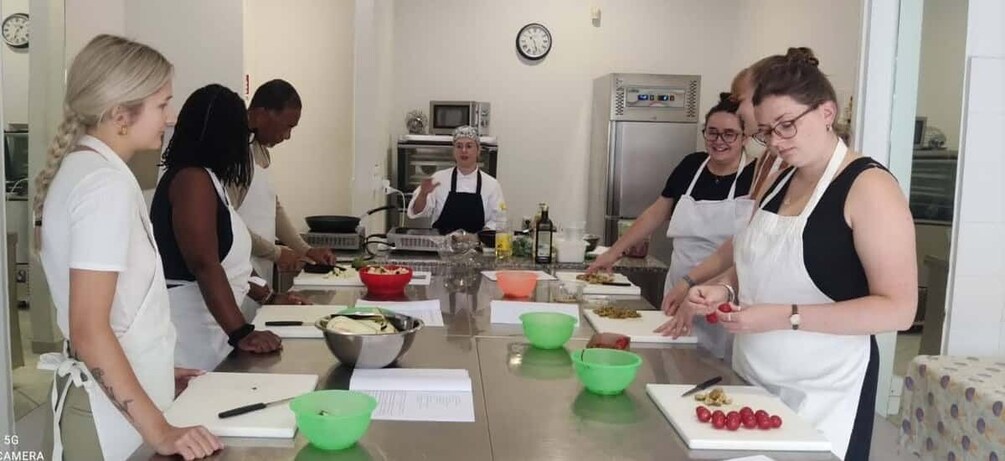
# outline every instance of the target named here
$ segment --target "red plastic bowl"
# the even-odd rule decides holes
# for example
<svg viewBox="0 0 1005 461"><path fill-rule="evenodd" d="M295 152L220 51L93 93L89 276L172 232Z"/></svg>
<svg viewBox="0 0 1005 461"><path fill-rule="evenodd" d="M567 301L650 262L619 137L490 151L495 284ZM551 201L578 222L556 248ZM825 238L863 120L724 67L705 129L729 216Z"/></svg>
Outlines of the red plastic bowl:
<svg viewBox="0 0 1005 461"><path fill-rule="evenodd" d="M534 272L520 271L499 271L497 274L497 282L499 287L505 296L515 298L528 298L533 293L537 283L537 276Z"/></svg>
<svg viewBox="0 0 1005 461"><path fill-rule="evenodd" d="M384 265L383 267L389 269L406 269L408 273L400 274L375 274L368 272L371 266L360 269L359 276L362 282L366 287L370 294L382 296L394 295L402 293L413 277L413 271L409 268L401 266L391 265Z"/></svg>

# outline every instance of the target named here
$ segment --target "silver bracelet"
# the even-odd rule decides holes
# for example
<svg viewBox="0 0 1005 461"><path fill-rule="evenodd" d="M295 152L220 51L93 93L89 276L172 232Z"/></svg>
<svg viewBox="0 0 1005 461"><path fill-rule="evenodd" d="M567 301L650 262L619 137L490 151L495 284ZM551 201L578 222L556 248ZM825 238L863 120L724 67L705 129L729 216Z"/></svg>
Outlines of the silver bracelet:
<svg viewBox="0 0 1005 461"><path fill-rule="evenodd" d="M728 290L728 301L729 303L733 303L737 300L736 295L736 293L733 287L726 283L722 283L718 284L724 287Z"/></svg>
<svg viewBox="0 0 1005 461"><path fill-rule="evenodd" d="M697 285L696 281L688 275L683 275L682 280L686 282L689 288L692 288Z"/></svg>

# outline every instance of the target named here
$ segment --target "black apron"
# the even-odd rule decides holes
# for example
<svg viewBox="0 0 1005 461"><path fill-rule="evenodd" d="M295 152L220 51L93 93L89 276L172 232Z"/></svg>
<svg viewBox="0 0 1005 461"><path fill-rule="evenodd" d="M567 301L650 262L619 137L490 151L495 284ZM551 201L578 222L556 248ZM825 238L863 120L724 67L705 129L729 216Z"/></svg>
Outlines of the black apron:
<svg viewBox="0 0 1005 461"><path fill-rule="evenodd" d="M465 193L457 192L457 169L454 167L451 178L451 188L439 217L433 226L442 236L462 228L469 233L477 233L485 227L485 216L483 203L481 195L482 179L480 170L476 170L477 174L477 184L475 193Z"/></svg>

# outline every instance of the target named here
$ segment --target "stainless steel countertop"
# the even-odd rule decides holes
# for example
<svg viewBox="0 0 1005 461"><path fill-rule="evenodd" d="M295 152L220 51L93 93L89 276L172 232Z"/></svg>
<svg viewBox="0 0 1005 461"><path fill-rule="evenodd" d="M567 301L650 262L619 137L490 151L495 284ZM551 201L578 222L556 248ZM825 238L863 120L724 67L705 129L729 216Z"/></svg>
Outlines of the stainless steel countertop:
<svg viewBox="0 0 1005 461"><path fill-rule="evenodd" d="M690 345L633 345L633 350L643 356L644 362L634 383L622 396L601 397L585 392L575 376L567 351L582 348L593 331L584 318L566 349L548 352L529 347L518 326L489 324L490 300L502 298L496 285L476 272L450 270L434 277L430 287L411 286L405 291L408 299L441 299L445 327L425 327L398 366L416 368L464 368L472 378L476 423L373 421L364 438L353 448L339 452L325 452L314 448L299 434L292 440L224 438L227 448L212 458L224 460L423 460L652 459L671 460L726 459L754 454L749 452L690 451L645 392L645 383L696 383L716 375L724 376L724 384L739 384L743 381L721 361ZM265 355L234 352L216 371L272 373L312 373L320 376L319 388L347 389L352 370L342 369L321 340L287 339L281 352ZM366 290L352 288L305 292L315 303L352 305L364 295ZM830 453L763 453L777 460L836 460ZM554 282L540 282L533 300L548 301ZM617 299L618 305L652 309L646 301L638 297ZM132 459L151 459L152 449L142 446Z"/></svg>
<svg viewBox="0 0 1005 461"><path fill-rule="evenodd" d="M584 270L592 261L587 261L583 263L555 263L548 265L537 264L529 258L511 258L499 262L494 255L487 253L480 253L472 256L472 264L482 270L509 269L576 270ZM396 264L426 266L440 266L455 265L455 263L440 257L437 253L409 252L390 252L377 255L379 261ZM629 271L648 270L660 272L665 272L668 266L654 256L650 255L644 258L636 258L624 257L615 264L615 269L623 271ZM357 256L365 256L364 251L354 252L337 251L337 255L340 259L351 259Z"/></svg>

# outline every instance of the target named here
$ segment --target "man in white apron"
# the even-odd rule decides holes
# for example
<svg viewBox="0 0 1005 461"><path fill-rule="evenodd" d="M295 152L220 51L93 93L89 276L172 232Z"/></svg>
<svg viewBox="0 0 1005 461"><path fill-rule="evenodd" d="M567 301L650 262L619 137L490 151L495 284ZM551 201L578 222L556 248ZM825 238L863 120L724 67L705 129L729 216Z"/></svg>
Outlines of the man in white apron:
<svg viewBox="0 0 1005 461"><path fill-rule="evenodd" d="M670 267L667 274L665 286L670 287L686 276L689 271L714 252L726 240L745 227L754 207L754 201L747 196L736 198L736 184L746 163L746 154L740 156L740 163L726 199L722 200L704 200L696 201L691 195L695 185L708 163L708 158L703 162L691 181L687 190L680 198L673 211L666 235L674 243ZM731 335L719 326L709 324L702 319L696 319L693 324L694 334L698 339L699 344L707 349L719 358L729 359L732 344Z"/></svg>

